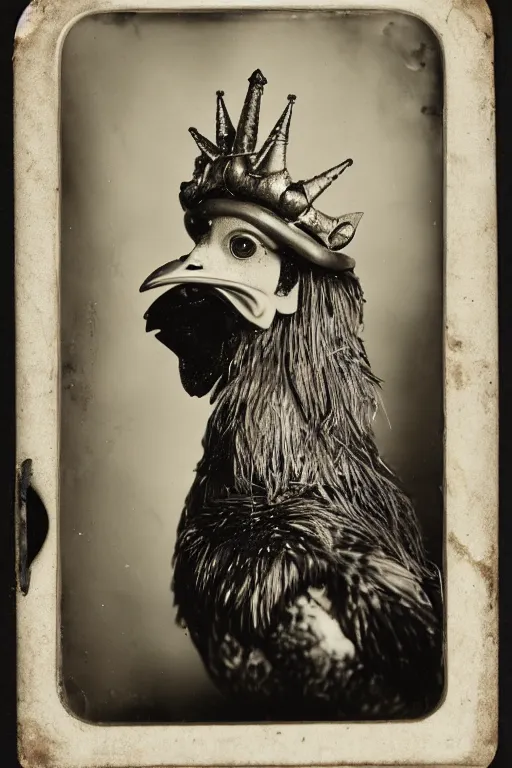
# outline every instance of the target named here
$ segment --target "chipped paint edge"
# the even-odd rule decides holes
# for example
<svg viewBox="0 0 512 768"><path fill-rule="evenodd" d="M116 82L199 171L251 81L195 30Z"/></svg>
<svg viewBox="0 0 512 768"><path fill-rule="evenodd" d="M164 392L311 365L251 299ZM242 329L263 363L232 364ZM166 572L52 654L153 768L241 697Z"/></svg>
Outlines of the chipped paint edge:
<svg viewBox="0 0 512 768"><path fill-rule="evenodd" d="M70 0L34 0L21 15L15 34L15 199L17 407L17 465L30 456L34 463L34 485L47 508L50 524L47 540L33 567L29 594L17 596L19 757L24 767L107 768L166 766L235 765L337 765L341 768L398 765L420 768L467 766L489 768L497 747L497 605L498 409L496 204L492 20L484 0L398 0L392 5L382 0L295 2L291 0ZM102 726L82 722L68 712L59 699L58 597L59 311L59 67L62 45L69 28L85 15L111 11L243 10L247 9L401 11L415 15L431 26L443 48L445 69L445 250L445 497L446 501L445 566L447 609L448 688L442 705L426 719L408 723L373 724ZM479 631L466 632L468 615Z"/></svg>

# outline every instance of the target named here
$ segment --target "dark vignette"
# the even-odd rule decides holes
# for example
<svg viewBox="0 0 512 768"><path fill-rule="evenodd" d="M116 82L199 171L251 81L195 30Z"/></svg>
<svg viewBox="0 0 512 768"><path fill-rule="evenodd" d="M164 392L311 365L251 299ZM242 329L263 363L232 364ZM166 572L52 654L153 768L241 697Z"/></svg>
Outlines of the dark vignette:
<svg viewBox="0 0 512 768"><path fill-rule="evenodd" d="M1 6L0 41L2 111L1 138L3 192L0 205L2 232L3 256L0 260L0 368L2 382L0 404L1 461L0 466L0 546L0 584L0 656L2 667L0 674L0 723L1 751L6 768L19 765L16 753L16 686L15 602L14 515L15 459L14 334L14 271L13 140L12 103L13 97L12 64L13 42L15 27L26 3L22 0L2 0Z"/></svg>
<svg viewBox="0 0 512 768"><path fill-rule="evenodd" d="M500 564L499 585L500 603L499 742L497 754L493 764L493 768L504 768L512 763L512 741L509 724L512 717L512 668L510 650L512 643L512 601L510 564L512 556L512 520L508 511L511 504L512 480L509 469L512 458L512 438L511 434L512 412L511 404L512 386L512 358L510 351L512 344L512 263L507 257L512 248L512 235L510 225L512 210L512 177L511 173L512 147L509 137L512 129L508 75L512 62L512 51L509 44L512 27L512 6L505 0L487 0L493 17L495 40L495 66L497 137L498 227L499 310L500 396L500 457L499 461L500 477Z"/></svg>

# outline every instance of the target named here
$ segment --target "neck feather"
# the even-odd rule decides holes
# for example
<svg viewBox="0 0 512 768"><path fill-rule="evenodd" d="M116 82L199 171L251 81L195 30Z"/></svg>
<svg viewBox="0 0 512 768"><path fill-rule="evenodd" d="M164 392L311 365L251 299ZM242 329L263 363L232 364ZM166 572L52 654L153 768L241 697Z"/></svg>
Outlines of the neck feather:
<svg viewBox="0 0 512 768"><path fill-rule="evenodd" d="M199 465L193 497L199 489L205 502L230 496L251 498L258 504L278 505L291 498L304 495L320 500L339 511L340 518L372 533L389 550L408 562L423 563L423 550L412 505L393 474L380 458L375 442L372 425L377 408L378 379L372 373L361 338L363 296L359 281L351 272L338 277L308 271L301 274L299 310L291 317L278 316L268 332L245 334L226 375L214 392L215 409L209 421L204 441L204 455Z"/></svg>

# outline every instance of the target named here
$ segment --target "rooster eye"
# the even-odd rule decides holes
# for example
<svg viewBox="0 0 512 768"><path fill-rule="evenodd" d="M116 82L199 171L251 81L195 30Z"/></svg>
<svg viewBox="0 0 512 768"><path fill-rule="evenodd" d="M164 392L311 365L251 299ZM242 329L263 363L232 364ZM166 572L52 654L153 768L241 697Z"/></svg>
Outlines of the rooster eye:
<svg viewBox="0 0 512 768"><path fill-rule="evenodd" d="M257 248L257 244L249 237L239 235L232 238L230 242L230 249L232 254L239 259L245 259L251 257L255 252Z"/></svg>

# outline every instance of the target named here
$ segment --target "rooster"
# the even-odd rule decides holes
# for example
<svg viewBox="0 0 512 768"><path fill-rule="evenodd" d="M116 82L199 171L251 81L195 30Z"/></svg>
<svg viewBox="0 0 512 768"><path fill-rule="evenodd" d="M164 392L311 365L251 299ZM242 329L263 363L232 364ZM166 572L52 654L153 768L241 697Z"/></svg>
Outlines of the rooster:
<svg viewBox="0 0 512 768"><path fill-rule="evenodd" d="M181 381L189 396L210 396L214 406L203 441L204 451L178 527L174 558L173 590L180 624L186 627L215 685L236 704L260 719L317 719L362 720L422 717L440 701L443 683L442 603L439 572L428 560L412 505L394 474L379 455L372 428L380 382L372 372L361 337L363 294L352 259L341 250L353 239L361 213L332 218L312 207L317 197L353 163L350 159L307 181L293 182L286 167L286 151L295 96L290 95L285 109L261 149L256 150L261 97L266 80L259 69L252 76L236 130L231 122L222 91L217 92L217 143L190 129L200 151L191 181L181 184L180 201L185 213L185 227L196 245L190 253L157 269L144 282L140 291L169 286L146 312L146 329L178 356Z"/></svg>

